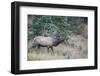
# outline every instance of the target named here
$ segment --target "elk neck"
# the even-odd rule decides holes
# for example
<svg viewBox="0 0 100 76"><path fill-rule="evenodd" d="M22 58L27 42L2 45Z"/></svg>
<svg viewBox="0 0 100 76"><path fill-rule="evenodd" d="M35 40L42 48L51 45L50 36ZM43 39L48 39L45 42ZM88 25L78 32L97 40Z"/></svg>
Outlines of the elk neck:
<svg viewBox="0 0 100 76"><path fill-rule="evenodd" d="M57 46L65 40L63 39L55 39L54 43L53 41L53 46Z"/></svg>

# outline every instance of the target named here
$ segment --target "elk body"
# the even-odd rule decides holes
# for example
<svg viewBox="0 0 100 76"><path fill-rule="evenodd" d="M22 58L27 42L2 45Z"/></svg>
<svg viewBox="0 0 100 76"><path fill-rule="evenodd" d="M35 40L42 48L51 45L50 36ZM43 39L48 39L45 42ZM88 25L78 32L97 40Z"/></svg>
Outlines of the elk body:
<svg viewBox="0 0 100 76"><path fill-rule="evenodd" d="M54 53L53 46L57 46L65 40L60 38L55 38L42 36L38 36L34 38L33 43L34 46L39 48L42 47L47 47L49 53L49 48L51 48L52 52L53 53Z"/></svg>

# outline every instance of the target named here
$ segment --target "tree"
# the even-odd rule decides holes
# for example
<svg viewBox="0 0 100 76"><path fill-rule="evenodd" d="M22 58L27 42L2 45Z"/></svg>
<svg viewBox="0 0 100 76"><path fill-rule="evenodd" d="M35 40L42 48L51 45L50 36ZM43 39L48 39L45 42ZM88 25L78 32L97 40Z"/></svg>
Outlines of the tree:
<svg viewBox="0 0 100 76"><path fill-rule="evenodd" d="M31 26L32 30L30 31L29 29L28 34L28 40L32 39L36 36L40 35L45 36L57 37L58 36L62 38L66 41L67 41L72 33L76 34L80 34L83 30L83 26L84 28L83 24L87 24L87 18L85 17L78 17L64 16L52 16L44 15L46 16L40 15L31 15L32 21L31 19L32 23Z"/></svg>

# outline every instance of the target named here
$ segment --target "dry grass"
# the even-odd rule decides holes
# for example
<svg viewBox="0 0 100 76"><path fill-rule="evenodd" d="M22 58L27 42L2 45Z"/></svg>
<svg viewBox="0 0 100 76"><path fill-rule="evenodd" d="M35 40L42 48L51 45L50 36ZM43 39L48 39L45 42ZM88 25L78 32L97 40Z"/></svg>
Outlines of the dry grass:
<svg viewBox="0 0 100 76"><path fill-rule="evenodd" d="M81 59L79 58L83 59L81 58L87 58L88 56L88 50L87 43L87 39L86 39L80 35L75 36L77 35L73 35L69 40L69 44L66 45L62 43L63 44L58 45L57 47L53 47L54 49L54 55L51 50L50 48L49 53L46 47L42 47L39 49L33 48L28 50L28 58L27 56L28 60L28 61L37 60L47 60L62 59Z"/></svg>

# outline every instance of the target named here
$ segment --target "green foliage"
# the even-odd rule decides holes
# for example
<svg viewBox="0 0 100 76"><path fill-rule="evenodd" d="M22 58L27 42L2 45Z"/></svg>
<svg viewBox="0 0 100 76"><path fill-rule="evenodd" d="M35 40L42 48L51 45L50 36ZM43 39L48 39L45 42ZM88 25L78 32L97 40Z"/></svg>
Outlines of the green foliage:
<svg viewBox="0 0 100 76"><path fill-rule="evenodd" d="M76 17L62 16L50 16L36 15L30 15L33 17L32 22L32 27L31 25L32 31L28 31L28 38L29 40L35 37L36 36L41 35L54 37L55 36L60 36L62 38L66 40L64 41L67 41L72 33L80 34L83 30L83 24L87 22L87 18L85 17Z"/></svg>
<svg viewBox="0 0 100 76"><path fill-rule="evenodd" d="M29 40L33 38L33 32L28 32L28 40Z"/></svg>
<svg viewBox="0 0 100 76"><path fill-rule="evenodd" d="M76 34L78 34L82 33L82 32L84 29L84 24L87 24L87 18L85 17L68 17L68 22L70 31L71 31Z"/></svg>

